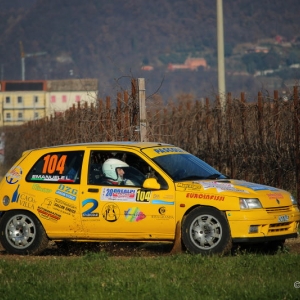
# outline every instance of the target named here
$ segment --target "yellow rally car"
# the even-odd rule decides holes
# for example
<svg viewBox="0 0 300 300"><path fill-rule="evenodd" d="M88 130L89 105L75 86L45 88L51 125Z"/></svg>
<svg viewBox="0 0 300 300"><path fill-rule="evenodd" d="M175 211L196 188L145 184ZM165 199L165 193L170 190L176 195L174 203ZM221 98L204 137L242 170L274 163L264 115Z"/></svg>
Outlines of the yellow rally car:
<svg viewBox="0 0 300 300"><path fill-rule="evenodd" d="M7 252L13 254L37 254L43 251L48 245L49 240L58 241L125 241L182 243L189 252L204 254L227 253L236 243L267 243L278 245L283 243L285 239L297 237L300 215L297 203L289 192L268 186L228 178L203 161L178 147L172 145L156 143L122 142L107 142L57 146L26 151L4 177L0 184L0 242Z"/></svg>

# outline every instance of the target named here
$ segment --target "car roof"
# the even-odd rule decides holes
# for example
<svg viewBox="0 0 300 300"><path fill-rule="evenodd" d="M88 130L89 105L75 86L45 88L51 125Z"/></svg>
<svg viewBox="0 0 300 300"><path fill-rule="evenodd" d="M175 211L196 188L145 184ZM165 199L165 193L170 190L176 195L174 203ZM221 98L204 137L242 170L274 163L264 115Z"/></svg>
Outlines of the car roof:
<svg viewBox="0 0 300 300"><path fill-rule="evenodd" d="M111 146L113 145L118 147L120 146L124 146L137 148L141 149L142 148L148 148L162 146L170 146L174 147L174 145L169 144L165 143L155 142L149 142L129 141L111 141L109 142L96 142L78 143L68 144L54 145L45 147L37 148L25 151L25 152L43 149L60 148L76 147L85 146L83 147L103 146Z"/></svg>

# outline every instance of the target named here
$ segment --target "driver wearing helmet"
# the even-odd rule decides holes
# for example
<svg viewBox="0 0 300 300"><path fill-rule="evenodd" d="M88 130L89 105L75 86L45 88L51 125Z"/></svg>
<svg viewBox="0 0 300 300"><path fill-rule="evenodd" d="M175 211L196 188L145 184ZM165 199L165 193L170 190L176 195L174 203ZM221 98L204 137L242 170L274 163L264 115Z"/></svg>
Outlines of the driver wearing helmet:
<svg viewBox="0 0 300 300"><path fill-rule="evenodd" d="M124 168L128 168L129 166L128 164L120 160L113 158L108 158L103 164L102 169L104 174L109 182L110 183L114 185L130 185L134 186L134 183L129 179L125 179L124 176L125 173Z"/></svg>

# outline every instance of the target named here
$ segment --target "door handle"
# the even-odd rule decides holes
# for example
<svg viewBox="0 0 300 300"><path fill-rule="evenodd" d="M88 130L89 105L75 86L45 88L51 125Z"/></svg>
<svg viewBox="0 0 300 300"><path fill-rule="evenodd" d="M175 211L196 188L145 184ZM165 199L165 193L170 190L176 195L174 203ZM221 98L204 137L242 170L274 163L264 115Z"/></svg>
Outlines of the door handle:
<svg viewBox="0 0 300 300"><path fill-rule="evenodd" d="M88 192L98 193L99 191L99 189L91 188L90 189L89 187Z"/></svg>

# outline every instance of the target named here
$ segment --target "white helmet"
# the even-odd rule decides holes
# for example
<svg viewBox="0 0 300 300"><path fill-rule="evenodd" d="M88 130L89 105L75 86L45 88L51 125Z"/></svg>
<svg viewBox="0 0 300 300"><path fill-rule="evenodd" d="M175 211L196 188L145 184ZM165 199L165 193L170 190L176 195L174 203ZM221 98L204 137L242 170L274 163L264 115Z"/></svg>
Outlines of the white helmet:
<svg viewBox="0 0 300 300"><path fill-rule="evenodd" d="M116 180L118 179L118 175L116 169L119 168L129 167L130 166L126 163L120 160L112 158L109 158L103 163L102 170L105 176L110 178L114 180Z"/></svg>

